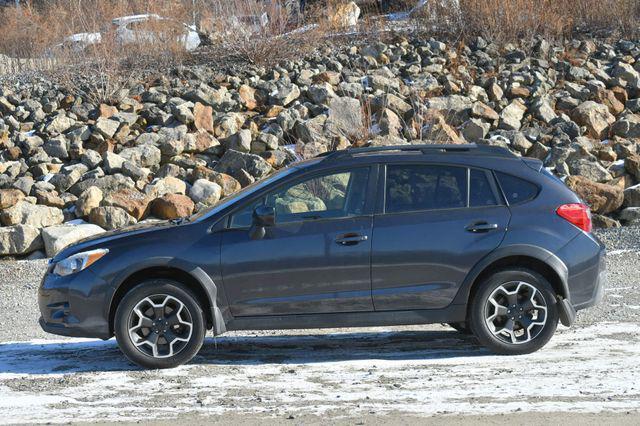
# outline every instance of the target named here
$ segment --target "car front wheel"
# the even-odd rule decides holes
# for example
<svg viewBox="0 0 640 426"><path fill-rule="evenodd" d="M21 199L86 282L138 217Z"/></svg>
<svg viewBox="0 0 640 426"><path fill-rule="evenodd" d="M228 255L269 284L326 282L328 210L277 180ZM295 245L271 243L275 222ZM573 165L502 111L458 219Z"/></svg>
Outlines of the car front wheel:
<svg viewBox="0 0 640 426"><path fill-rule="evenodd" d="M130 290L120 302L116 312L114 325L116 338L121 350L129 360L143 367L152 369L171 368L188 362L197 354L203 343L206 330L203 312L195 296L179 283L164 279L146 281Z"/></svg>
<svg viewBox="0 0 640 426"><path fill-rule="evenodd" d="M471 328L481 344L498 354L515 355L531 353L543 347L552 337L557 327L558 317L555 294L551 285L545 278L536 272L524 269L515 269L497 272L480 284L471 305Z"/></svg>

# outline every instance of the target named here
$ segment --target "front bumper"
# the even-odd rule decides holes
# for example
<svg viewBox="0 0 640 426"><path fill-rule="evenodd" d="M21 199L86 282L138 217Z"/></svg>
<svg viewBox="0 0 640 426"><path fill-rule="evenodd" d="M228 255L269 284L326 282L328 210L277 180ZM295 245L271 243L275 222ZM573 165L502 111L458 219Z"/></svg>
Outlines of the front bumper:
<svg viewBox="0 0 640 426"><path fill-rule="evenodd" d="M39 321L40 325L45 332L64 336L109 339L111 336L108 319L105 308L104 290L106 286L104 282L87 270L67 277L60 277L52 274L52 264L43 279L38 292L38 302L41 315Z"/></svg>

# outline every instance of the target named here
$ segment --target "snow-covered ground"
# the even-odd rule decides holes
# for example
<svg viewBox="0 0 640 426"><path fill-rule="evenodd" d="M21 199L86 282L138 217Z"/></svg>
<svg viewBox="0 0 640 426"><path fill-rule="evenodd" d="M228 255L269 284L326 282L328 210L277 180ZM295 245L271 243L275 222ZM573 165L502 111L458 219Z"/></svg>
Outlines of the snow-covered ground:
<svg viewBox="0 0 640 426"><path fill-rule="evenodd" d="M84 340L9 342L0 345L0 423L23 423L110 420L151 420L183 415L245 414L282 416L318 414L336 417L396 413L424 416L439 414L489 414L523 412L640 412L640 336L637 323L605 323L582 328L562 329L545 349L532 355L517 357L494 356L478 346L472 339L442 326L369 329L365 332L314 332L310 334L232 336L208 340L201 353L192 364L170 371L140 371L125 361L113 341L103 342Z"/></svg>

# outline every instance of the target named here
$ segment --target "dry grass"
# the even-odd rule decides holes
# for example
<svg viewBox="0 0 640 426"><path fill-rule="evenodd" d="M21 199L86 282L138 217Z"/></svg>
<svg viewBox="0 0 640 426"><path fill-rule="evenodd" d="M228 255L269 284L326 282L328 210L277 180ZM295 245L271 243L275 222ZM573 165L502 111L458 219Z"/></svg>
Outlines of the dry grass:
<svg viewBox="0 0 640 426"><path fill-rule="evenodd" d="M637 23L640 18L640 2L636 0L442 0L438 2L430 2L416 19L422 28L429 31L439 29L447 32L449 36L469 39L480 36L486 39L500 43L509 42L527 42L537 37L544 37L550 39L561 39L572 36L581 31L590 31L613 37L632 37L638 35L638 27Z"/></svg>

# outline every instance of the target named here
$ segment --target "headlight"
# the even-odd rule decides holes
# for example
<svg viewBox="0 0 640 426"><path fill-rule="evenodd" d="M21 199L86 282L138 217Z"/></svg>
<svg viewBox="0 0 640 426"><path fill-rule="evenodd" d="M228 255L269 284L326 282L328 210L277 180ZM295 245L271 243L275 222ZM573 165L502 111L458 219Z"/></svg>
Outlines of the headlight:
<svg viewBox="0 0 640 426"><path fill-rule="evenodd" d="M55 265L53 273L60 276L67 276L82 271L94 263L108 253L109 249L98 249L90 251L78 253L60 261Z"/></svg>

